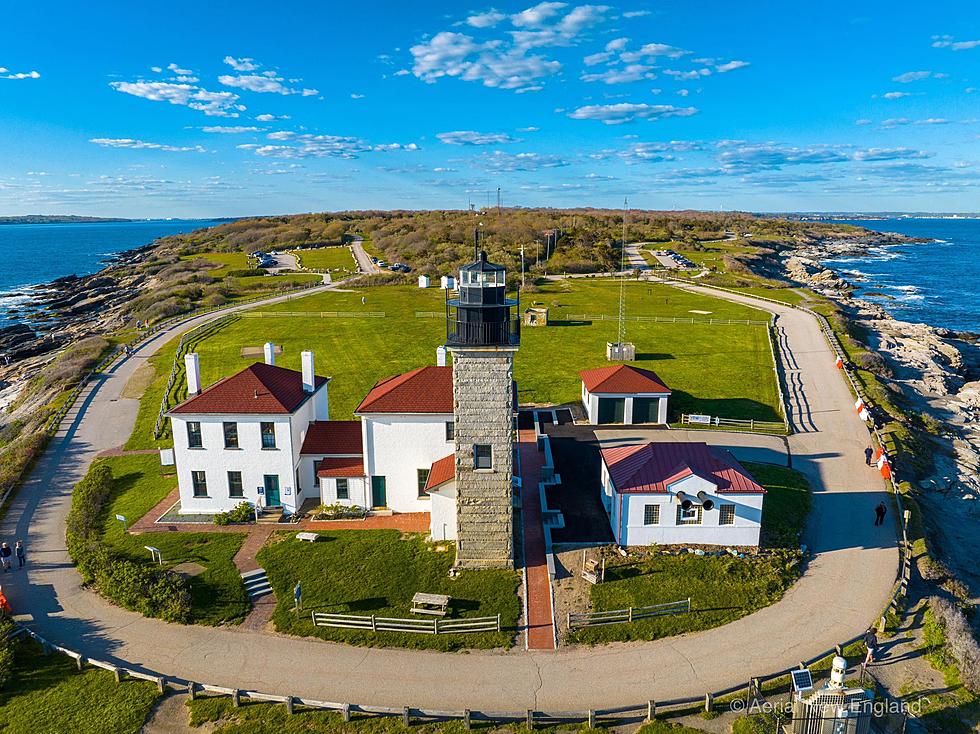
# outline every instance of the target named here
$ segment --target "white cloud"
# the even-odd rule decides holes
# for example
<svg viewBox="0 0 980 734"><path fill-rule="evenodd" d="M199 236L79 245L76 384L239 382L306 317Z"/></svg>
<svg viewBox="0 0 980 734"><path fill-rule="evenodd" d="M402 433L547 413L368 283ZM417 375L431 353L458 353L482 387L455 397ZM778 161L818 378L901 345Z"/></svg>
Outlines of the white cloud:
<svg viewBox="0 0 980 734"><path fill-rule="evenodd" d="M908 83L931 78L942 79L947 78L948 74L929 71L910 71L898 75L892 78L892 81L900 83Z"/></svg>
<svg viewBox="0 0 980 734"><path fill-rule="evenodd" d="M627 11L622 14L622 17L628 19L647 16L651 14L651 11L647 10L635 10L633 11Z"/></svg>
<svg viewBox="0 0 980 734"><path fill-rule="evenodd" d="M251 57L236 58L229 55L222 59L224 63L232 67L235 71L242 72L249 72L257 70L260 66Z"/></svg>
<svg viewBox="0 0 980 734"><path fill-rule="evenodd" d="M885 99L892 100L907 97L912 95L908 92L893 91L884 94L881 96Z"/></svg>
<svg viewBox="0 0 980 734"><path fill-rule="evenodd" d="M474 146L504 144L519 142L517 139L505 133L482 133L475 131L450 131L436 134L436 137L445 144Z"/></svg>
<svg viewBox="0 0 980 734"><path fill-rule="evenodd" d="M750 65L750 63L742 60L733 60L723 64L717 65L714 69L719 73L724 73L746 67Z"/></svg>
<svg viewBox="0 0 980 734"><path fill-rule="evenodd" d="M518 132L529 133L537 132L541 129L539 127L531 126L524 127L518 128Z"/></svg>
<svg viewBox="0 0 980 734"><path fill-rule="evenodd" d="M501 151L494 151L493 153L482 156L473 162L489 171L498 172L515 172L534 171L542 169L564 167L570 165L568 161L557 155L549 155L532 152L516 153L509 153Z"/></svg>
<svg viewBox="0 0 980 734"><path fill-rule="evenodd" d="M205 133L222 134L238 134L260 132L264 129L252 126L205 126L200 129Z"/></svg>
<svg viewBox="0 0 980 734"><path fill-rule="evenodd" d="M589 105L578 108L567 114L569 118L584 120L598 120L608 125L623 124L639 119L655 120L673 117L684 117L693 115L697 113L697 109L693 107L679 108L672 105L652 105L644 103L618 103L607 105Z"/></svg>
<svg viewBox="0 0 980 734"><path fill-rule="evenodd" d="M224 85L258 93L274 93L284 95L291 95L314 96L320 93L317 89L305 88L294 88L284 85L284 78L273 72L268 71L260 74L240 74L236 76L228 75L220 75L217 80Z"/></svg>
<svg viewBox="0 0 980 734"><path fill-rule="evenodd" d="M582 74L581 79L587 82L594 82L599 81L609 85L656 79L656 75L653 71L653 67L643 64L630 64L623 67L611 67L602 72Z"/></svg>
<svg viewBox="0 0 980 734"><path fill-rule="evenodd" d="M500 40L480 43L468 35L445 31L437 34L427 42L413 46L410 50L415 60L412 72L420 79L431 84L442 77L453 77L468 81L478 81L489 87L518 90L530 86L535 80L555 74L561 69L561 64L540 55L529 55L523 50L515 48L502 49Z"/></svg>
<svg viewBox="0 0 980 734"><path fill-rule="evenodd" d="M555 17L559 11L567 7L567 3L561 2L543 2L511 16L511 21L514 26L536 28L540 27L547 21Z"/></svg>
<svg viewBox="0 0 980 734"><path fill-rule="evenodd" d="M208 151L201 146L175 146L144 141L136 139L126 138L91 138L89 142L105 147L120 148L158 150L170 152L196 152L203 153Z"/></svg>
<svg viewBox="0 0 980 734"><path fill-rule="evenodd" d="M855 125L862 126L868 125L872 123L872 120L865 118L862 118L855 120Z"/></svg>
<svg viewBox="0 0 980 734"><path fill-rule="evenodd" d="M680 96L685 97L689 96L690 92L688 89L681 88L683 89L679 89L675 92Z"/></svg>
<svg viewBox="0 0 980 734"><path fill-rule="evenodd" d="M347 159L356 159L361 154L369 152L414 151L419 149L415 143L404 144L398 143L373 144L356 137L299 133L288 131L277 131L268 134L266 138L278 144L243 144L236 147L240 149L253 151L257 156L292 159L333 157Z"/></svg>
<svg viewBox="0 0 980 734"><path fill-rule="evenodd" d="M355 93L351 93L350 96L351 99L354 100L364 99L366 95L362 94Z"/></svg>
<svg viewBox="0 0 980 734"><path fill-rule="evenodd" d="M491 10L481 13L474 14L466 19L466 23L472 27L481 29L493 27L506 18L506 15L495 10Z"/></svg>
<svg viewBox="0 0 980 734"><path fill-rule="evenodd" d="M40 73L35 70L27 72L11 72L7 67L0 67L0 79L20 80L25 79L37 79L41 77Z"/></svg>
<svg viewBox="0 0 980 734"><path fill-rule="evenodd" d="M954 51L968 50L980 46L980 40L960 41L955 41L954 37L950 35L944 35L940 36L932 36L933 42L931 47L938 48L948 48Z"/></svg>
<svg viewBox="0 0 980 734"><path fill-rule="evenodd" d="M166 68L177 75L189 76L194 74L193 70L181 68L175 63L170 63Z"/></svg>
<svg viewBox="0 0 980 734"><path fill-rule="evenodd" d="M664 71L664 74L672 77L678 80L692 80L711 75L711 70L706 68L696 70L682 71L669 69Z"/></svg>
<svg viewBox="0 0 980 734"><path fill-rule="evenodd" d="M621 60L626 63L630 63L646 59L654 59L663 56L674 59L679 58L690 53L689 51L665 44L661 43L649 43L644 45L635 51L624 51L621 55Z"/></svg>
<svg viewBox="0 0 980 734"><path fill-rule="evenodd" d="M292 118L288 115L275 115L266 113L256 116L255 120L262 122L269 122L279 120L288 120Z"/></svg>
<svg viewBox="0 0 980 734"><path fill-rule="evenodd" d="M239 112L246 108L239 103L239 96L230 92L212 92L195 85L183 83L148 81L141 80L133 82L110 82L110 86L117 91L153 101L163 101L201 111L210 116L237 117Z"/></svg>

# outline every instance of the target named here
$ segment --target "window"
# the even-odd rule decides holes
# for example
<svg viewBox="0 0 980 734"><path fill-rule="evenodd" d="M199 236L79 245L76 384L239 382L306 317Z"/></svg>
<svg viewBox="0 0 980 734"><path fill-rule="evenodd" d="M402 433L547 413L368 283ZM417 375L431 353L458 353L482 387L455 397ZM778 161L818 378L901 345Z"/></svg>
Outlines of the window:
<svg viewBox="0 0 980 734"><path fill-rule="evenodd" d="M204 471L192 471L191 474L193 493L193 497L207 497L207 490L206 475Z"/></svg>
<svg viewBox="0 0 980 734"><path fill-rule="evenodd" d="M644 505L644 518L643 525L657 525L660 521L660 504Z"/></svg>
<svg viewBox="0 0 980 734"><path fill-rule="evenodd" d="M261 445L263 449L276 449L276 444L275 423L271 422L263 422L260 424L261 436Z"/></svg>
<svg viewBox="0 0 980 734"><path fill-rule="evenodd" d="M474 446L474 469L483 470L488 470L493 469L492 446L484 444L478 444Z"/></svg>
<svg viewBox="0 0 980 734"><path fill-rule="evenodd" d="M702 514L703 508L699 505L686 510L678 505L677 512L676 525L700 525L702 521Z"/></svg>
<svg viewBox="0 0 980 734"><path fill-rule="evenodd" d="M428 496L425 490L429 475L431 469L417 469L418 489L418 497L423 498Z"/></svg>
<svg viewBox="0 0 980 734"><path fill-rule="evenodd" d="M338 478L336 481L336 494L337 500L349 500L349 490L348 479L344 478Z"/></svg>
<svg viewBox="0 0 980 734"><path fill-rule="evenodd" d="M229 497L236 498L240 498L244 497L244 490L243 485L242 472L238 471L227 471Z"/></svg>
<svg viewBox="0 0 980 734"><path fill-rule="evenodd" d="M313 461L313 467L314 481L316 485L319 485L319 478L318 476L320 468L322 464L323 459L318 459Z"/></svg>
<svg viewBox="0 0 980 734"><path fill-rule="evenodd" d="M445 437L446 441L454 441L455 435L455 426L453 421L447 421L445 424Z"/></svg>
<svg viewBox="0 0 980 734"><path fill-rule="evenodd" d="M238 430L238 426L236 422L223 422L224 443L225 449L235 449L239 448Z"/></svg>
<svg viewBox="0 0 980 734"><path fill-rule="evenodd" d="M188 443L188 448L203 448L203 442L200 422L190 421L186 423Z"/></svg>
<svg viewBox="0 0 980 734"><path fill-rule="evenodd" d="M723 504L719 506L720 517L719 515L719 525L733 525L735 520L736 511L735 504Z"/></svg>

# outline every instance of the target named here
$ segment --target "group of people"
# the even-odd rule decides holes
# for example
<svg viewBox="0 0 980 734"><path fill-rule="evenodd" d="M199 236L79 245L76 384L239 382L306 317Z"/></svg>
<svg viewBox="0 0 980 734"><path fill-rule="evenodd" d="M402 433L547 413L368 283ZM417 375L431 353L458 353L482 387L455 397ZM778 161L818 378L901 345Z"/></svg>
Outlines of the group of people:
<svg viewBox="0 0 980 734"><path fill-rule="evenodd" d="M18 564L18 568L24 567L26 563L26 549L21 540L17 540L13 549L7 542L0 543L0 565L2 563L4 574L12 569L12 557L16 556Z"/></svg>

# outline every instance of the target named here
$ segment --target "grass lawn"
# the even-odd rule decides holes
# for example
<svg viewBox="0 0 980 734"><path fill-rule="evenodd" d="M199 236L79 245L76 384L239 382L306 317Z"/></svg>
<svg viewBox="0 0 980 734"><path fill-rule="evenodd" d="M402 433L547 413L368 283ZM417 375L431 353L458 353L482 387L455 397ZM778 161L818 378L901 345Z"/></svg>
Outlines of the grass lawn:
<svg viewBox="0 0 980 734"><path fill-rule="evenodd" d="M746 464L746 468L768 489L763 512L763 536L777 539L779 546L763 556L742 559L729 556L653 555L634 552L630 558L607 556L606 581L591 588L592 608L598 612L659 604L691 598L692 613L650 619L632 623L583 628L569 633L568 641L594 644L615 641L649 640L717 627L752 613L779 600L785 591L800 575L800 557L795 540L804 525L810 502L808 485L802 475L788 468L759 464Z"/></svg>
<svg viewBox="0 0 980 734"><path fill-rule="evenodd" d="M747 287L738 287L734 290L750 295L754 295L772 299L792 305L798 305L802 303L807 299L800 293L798 289L790 288L771 288L756 286L749 286Z"/></svg>
<svg viewBox="0 0 980 734"><path fill-rule="evenodd" d="M42 656L39 645L30 641L17 642L14 676L0 694L0 731L16 734L51 733L92 734L131 734L139 731L159 695L154 683L130 680L116 684L112 672L90 668L80 673L73 659L57 654Z"/></svg>
<svg viewBox="0 0 980 734"><path fill-rule="evenodd" d="M123 534L122 523L114 518L116 514L124 515L132 524L165 497L177 485L175 476L161 476L159 458L155 455L132 455L102 459L111 465L116 486L105 515L104 542L133 559L149 562L149 553L144 546L149 545L160 549L167 568L186 562L195 562L206 568L205 572L191 578L192 609L191 622L199 624L214 625L227 622L236 623L245 618L250 607L239 573L232 560L244 541L245 533L157 533L137 535Z"/></svg>
<svg viewBox="0 0 980 734"><path fill-rule="evenodd" d="M271 339L285 348L277 363L298 370L301 350L312 349L316 352L318 373L334 377L330 388L331 416L336 419L350 418L356 406L377 380L435 362L435 348L445 340L444 293L436 288L420 289L410 286L392 286L319 293L258 309L265 313L305 311L384 311L384 319L296 317L240 319L199 343L203 383L210 384L241 369L251 362L240 357L241 346L257 346ZM742 419L781 420L766 328L761 326L631 322L627 326L627 338L637 344L637 365L655 370L672 388L671 408L674 419L680 412L696 412ZM617 315L620 285L609 279L583 279L543 284L538 293L524 295L524 306L534 301L551 308L551 325L545 328L524 328L514 370L522 403L561 403L578 401L580 394L579 370L605 364L605 343L617 339L616 321L570 321L567 315ZM745 306L657 284L630 282L627 288L627 312L631 316L703 317L690 311L710 311L709 318L765 321L768 314ZM176 339L151 360L158 374L142 400L136 427L128 448L153 447L152 429L176 349ZM416 318L416 312L440 313L440 317Z"/></svg>
<svg viewBox="0 0 980 734"><path fill-rule="evenodd" d="M356 272L356 263L349 247L345 246L336 246L334 247L325 247L295 251L290 251L291 254L295 255L299 258L301 266L317 270L344 271L351 273Z"/></svg>
<svg viewBox="0 0 980 734"><path fill-rule="evenodd" d="M206 260L212 263L218 264L220 267L208 270L208 274L216 278L223 278L229 272L233 270L238 270L247 269L251 267L245 252L223 252L205 253L183 256L181 260Z"/></svg>
<svg viewBox="0 0 980 734"><path fill-rule="evenodd" d="M300 542L293 536L276 536L259 552L258 561L266 570L279 602L273 618L278 631L370 646L379 645L447 650L502 647L511 644L520 609L517 593L518 573L510 570L464 571L453 581L447 576L454 559L454 545L442 544L447 550L438 552L435 545L425 543L421 535L401 533L393 530L355 530L349 531L321 532L317 543ZM403 618L420 618L410 613L411 599L416 592L448 594L453 600L450 618L491 616L500 613L503 632L445 635L371 632L312 626L310 611ZM302 584L304 612L298 618L293 610L293 590L298 580Z"/></svg>

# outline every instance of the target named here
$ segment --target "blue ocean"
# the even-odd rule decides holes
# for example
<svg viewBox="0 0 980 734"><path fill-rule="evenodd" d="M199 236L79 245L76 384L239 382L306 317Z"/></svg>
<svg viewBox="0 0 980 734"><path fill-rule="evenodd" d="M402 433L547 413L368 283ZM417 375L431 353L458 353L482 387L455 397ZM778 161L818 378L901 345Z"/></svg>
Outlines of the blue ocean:
<svg viewBox="0 0 980 734"><path fill-rule="evenodd" d="M840 220L876 231L895 232L914 237L931 238L930 242L877 248L865 257L828 260L827 264L856 286L858 296L882 305L896 318L959 331L980 332L980 219L893 218L880 220Z"/></svg>
<svg viewBox="0 0 980 734"><path fill-rule="evenodd" d="M6 311L30 300L30 287L72 274L87 275L100 270L112 256L121 252L148 244L160 237L187 232L221 223L210 220L151 220L129 222L52 224L0 224L0 325L10 320Z"/></svg>

